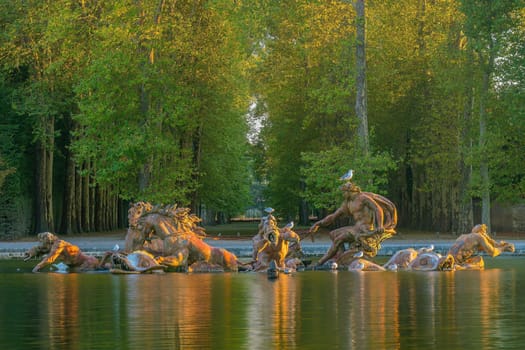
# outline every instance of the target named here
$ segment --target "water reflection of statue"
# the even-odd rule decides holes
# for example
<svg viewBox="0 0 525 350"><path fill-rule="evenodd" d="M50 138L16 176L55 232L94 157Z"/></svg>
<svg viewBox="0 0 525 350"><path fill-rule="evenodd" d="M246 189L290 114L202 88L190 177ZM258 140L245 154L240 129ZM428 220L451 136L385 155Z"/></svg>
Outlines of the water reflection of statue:
<svg viewBox="0 0 525 350"><path fill-rule="evenodd" d="M514 252L515 248L513 244L502 241L497 241L491 238L487 233L487 227L483 224L473 226L472 232L459 236L447 253L452 255L457 265L456 268L461 269L484 269L484 262L482 257L478 255L480 252L484 252L493 257L499 256L502 252Z"/></svg>
<svg viewBox="0 0 525 350"><path fill-rule="evenodd" d="M84 271L96 269L99 263L95 257L84 254L77 246L60 239L55 235L49 232L38 233L39 245L32 248L26 253L26 258L23 260L28 260L33 257L38 257L47 254L47 256L39 263L34 267L33 272L37 272L42 269L58 260L61 261L70 267L78 271Z"/></svg>
<svg viewBox="0 0 525 350"><path fill-rule="evenodd" d="M349 175L340 178L347 182L340 187L344 196L344 200L340 207L333 213L318 221L312 225L310 232L316 232L320 226L325 226L333 223L338 217L349 216L353 218L354 222L354 226L346 226L332 230L329 234L332 241L332 245L325 255L319 260L318 264L320 265L335 257L336 260L344 254L344 244L349 242L350 246L349 254L353 254L360 250L364 252L367 256L372 257L376 255L382 241L390 237L396 233L395 228L397 224L397 210L394 204L386 198L377 194L369 192L362 192L361 189L350 181L352 175L350 170Z"/></svg>

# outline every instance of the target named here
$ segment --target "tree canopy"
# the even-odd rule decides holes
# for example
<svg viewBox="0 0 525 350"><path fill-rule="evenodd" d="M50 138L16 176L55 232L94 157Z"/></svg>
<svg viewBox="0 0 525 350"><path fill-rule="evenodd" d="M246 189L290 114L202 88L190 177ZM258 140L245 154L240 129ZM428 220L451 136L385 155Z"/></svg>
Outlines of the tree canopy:
<svg viewBox="0 0 525 350"><path fill-rule="evenodd" d="M137 200L188 205L211 222L238 214L254 203L249 187L264 191L264 203L277 209L279 216L297 219L306 224L310 215L337 205L338 178L350 168L355 170L355 182L364 189L384 193L398 205L401 226L459 232L470 229L474 221L487 220L491 202L522 203L525 199L524 141L525 117L523 107L525 80L525 5L523 0L370 1L302 0L278 1L179 0L133 1L68 0L32 1L0 3L0 64L1 84L0 176L7 199L0 201L1 228L22 234L55 229L64 233L114 229L125 225L127 202ZM366 149L360 140L366 130Z"/></svg>

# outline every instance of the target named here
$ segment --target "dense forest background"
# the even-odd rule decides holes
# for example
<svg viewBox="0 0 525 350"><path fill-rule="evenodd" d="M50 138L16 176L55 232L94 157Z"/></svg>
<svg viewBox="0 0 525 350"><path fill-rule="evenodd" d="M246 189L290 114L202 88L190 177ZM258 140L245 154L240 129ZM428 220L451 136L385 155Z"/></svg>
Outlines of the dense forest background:
<svg viewBox="0 0 525 350"><path fill-rule="evenodd" d="M521 204L525 199L525 15L524 0L399 0L395 1L265 0L112 0L31 0L0 2L0 237L14 238L46 230L64 234L110 230L126 227L128 202L140 200L189 206L208 223L221 222L250 208L273 206L281 217L307 223L310 214L323 214L339 204L338 177L353 167L356 181L364 190L381 192L397 203L401 226L445 232L468 232L476 220L490 224L491 207Z"/></svg>

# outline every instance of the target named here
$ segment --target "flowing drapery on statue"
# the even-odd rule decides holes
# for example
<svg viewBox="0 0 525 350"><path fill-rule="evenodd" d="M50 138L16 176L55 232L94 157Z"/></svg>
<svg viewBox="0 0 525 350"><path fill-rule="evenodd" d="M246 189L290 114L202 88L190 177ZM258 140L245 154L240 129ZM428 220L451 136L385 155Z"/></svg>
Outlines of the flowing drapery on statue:
<svg viewBox="0 0 525 350"><path fill-rule="evenodd" d="M380 247L380 243L396 234L397 216L396 206L388 199L378 194L367 192L362 192L360 188L351 182L354 171L350 171L341 178L344 183L340 188L343 193L344 199L340 207L333 213L314 223L310 229L311 234L316 232L319 227L330 225L338 218L347 216L353 218L353 225L342 227L332 230L329 234L332 241L332 245L324 256L319 261L317 265L321 265L332 259L337 263L349 260L356 252L361 251L368 257L375 257ZM345 243L349 243L349 249L345 252Z"/></svg>

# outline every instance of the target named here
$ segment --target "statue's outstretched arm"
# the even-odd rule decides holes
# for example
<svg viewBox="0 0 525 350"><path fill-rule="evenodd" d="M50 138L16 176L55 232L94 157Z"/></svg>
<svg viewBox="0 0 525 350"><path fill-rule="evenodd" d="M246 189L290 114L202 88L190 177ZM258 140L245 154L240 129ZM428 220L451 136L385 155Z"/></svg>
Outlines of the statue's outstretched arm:
<svg viewBox="0 0 525 350"><path fill-rule="evenodd" d="M63 251L65 247L62 241L61 243L57 245L52 248L50 254L39 263L38 263L32 271L37 272L43 268L51 264L56 261L56 259L60 256Z"/></svg>
<svg viewBox="0 0 525 350"><path fill-rule="evenodd" d="M310 229L310 231L315 232L321 226L325 226L330 224L337 218L345 213L345 205L344 203L333 213L328 215L324 218L314 223Z"/></svg>

